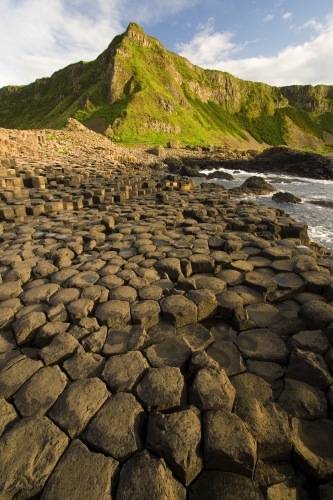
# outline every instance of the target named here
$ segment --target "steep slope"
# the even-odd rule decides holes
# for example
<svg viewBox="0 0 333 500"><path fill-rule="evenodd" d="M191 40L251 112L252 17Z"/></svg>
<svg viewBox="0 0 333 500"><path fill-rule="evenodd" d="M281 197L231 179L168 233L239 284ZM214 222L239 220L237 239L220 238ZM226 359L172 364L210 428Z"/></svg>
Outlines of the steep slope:
<svg viewBox="0 0 333 500"><path fill-rule="evenodd" d="M21 128L61 128L69 117L74 117L88 126L108 133L115 141L164 143L173 139L179 139L185 143L202 144L224 142L230 138L244 142L248 140L247 131L259 142L274 145L283 144L321 146L325 143L333 143L333 86L296 86L279 88L260 83L244 81L224 72L203 69L193 65L187 60L165 49L159 41L145 34L141 27L131 22L124 34L117 36L106 50L94 61L87 63L79 62L55 73L49 78L42 78L29 85L20 87L6 87L0 90L0 127Z"/></svg>

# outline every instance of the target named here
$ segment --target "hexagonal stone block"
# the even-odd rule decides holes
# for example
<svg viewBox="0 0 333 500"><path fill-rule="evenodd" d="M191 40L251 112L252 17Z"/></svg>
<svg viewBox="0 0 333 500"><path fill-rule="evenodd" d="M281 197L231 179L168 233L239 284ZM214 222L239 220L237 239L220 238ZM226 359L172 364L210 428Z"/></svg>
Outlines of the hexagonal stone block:
<svg viewBox="0 0 333 500"><path fill-rule="evenodd" d="M333 438L333 421L326 419L321 419L313 421L305 420L294 418L292 421L294 458L296 463L302 472L317 480L324 481L332 481L333 475L333 453L332 446L329 446Z"/></svg>
<svg viewBox="0 0 333 500"><path fill-rule="evenodd" d="M130 310L131 308L131 316L133 325L138 324L143 325L147 329L155 325L160 321L161 313L160 306L158 302L154 300L146 300L142 301L138 301L131 303Z"/></svg>
<svg viewBox="0 0 333 500"><path fill-rule="evenodd" d="M224 410L220 410L215 412L209 411L204 414L203 419L204 452L205 464L205 469L215 469L227 471L253 478L257 457L257 443L242 420L236 414L228 412Z"/></svg>
<svg viewBox="0 0 333 500"><path fill-rule="evenodd" d="M217 361L221 369L225 370L227 375L230 376L240 373L244 372L246 368L245 364L240 352L234 344L230 342L226 341L216 341L206 349L206 353L212 358Z"/></svg>
<svg viewBox="0 0 333 500"><path fill-rule="evenodd" d="M212 470L206 471L190 486L188 500L233 500L237 499L256 500L263 500L262 494L258 486L250 478L237 474L223 471Z"/></svg>
<svg viewBox="0 0 333 500"><path fill-rule="evenodd" d="M287 414L280 406L274 403L269 403L264 407L260 402L253 398L237 398L235 405L235 412L247 426L251 434L256 440L258 444L257 453L259 459L275 461L276 460L285 460L290 458L291 448L291 433Z"/></svg>
<svg viewBox="0 0 333 500"><path fill-rule="evenodd" d="M195 304L190 300L183 296L179 295L172 295L161 300L160 304L162 312L163 319L174 324L178 328L193 323L197 322L197 308Z"/></svg>
<svg viewBox="0 0 333 500"><path fill-rule="evenodd" d="M43 367L43 363L29 358L25 356L15 356L10 363L9 361L0 372L0 395L7 399L12 397L19 388L36 372Z"/></svg>
<svg viewBox="0 0 333 500"><path fill-rule="evenodd" d="M110 457L106 457L99 453L92 453L80 440L74 440L71 444L68 450L64 453L43 490L42 500L50 500L56 498L59 500L83 500L110 500L110 496L114 497L117 480L119 472L119 463Z"/></svg>
<svg viewBox="0 0 333 500"><path fill-rule="evenodd" d="M148 449L165 460L179 481L186 486L191 483L196 476L200 473L203 468L203 460L201 446L201 415L197 408L193 406L166 415L158 412L154 412L150 415L149 420L146 445Z"/></svg>
<svg viewBox="0 0 333 500"><path fill-rule="evenodd" d="M65 388L68 381L66 376L57 365L53 367L44 367L39 370L30 378L25 383L16 393L14 397L14 403L19 412L22 417L37 416L41 416L45 415Z"/></svg>
<svg viewBox="0 0 333 500"><path fill-rule="evenodd" d="M301 349L294 349L290 355L288 366L286 372L286 377L304 382L325 392L329 386L333 383L333 378L325 360L321 355L313 352L300 350Z"/></svg>
<svg viewBox="0 0 333 500"><path fill-rule="evenodd" d="M111 356L107 361L101 377L112 392L130 392L141 378L149 366L146 360L143 356L140 351L131 351L125 354Z"/></svg>
<svg viewBox="0 0 333 500"><path fill-rule="evenodd" d="M145 450L131 458L122 468L120 475L117 493L117 500L127 500L131 498L138 500L145 500L148 498L156 500L174 499L175 500L186 500L186 490L173 476L171 471L166 465L164 459L155 457Z"/></svg>
<svg viewBox="0 0 333 500"><path fill-rule="evenodd" d="M188 344L180 337L170 337L172 338L167 338L161 342L153 345L145 351L146 356L153 367L173 366L174 367L183 368L186 364L191 355L192 351Z"/></svg>
<svg viewBox="0 0 333 500"><path fill-rule="evenodd" d="M328 408L325 393L317 388L303 382L291 379L285 378L283 390L276 401L286 412L296 418L309 419L327 418Z"/></svg>
<svg viewBox="0 0 333 500"><path fill-rule="evenodd" d="M235 343L245 359L250 359L260 361L269 361L284 364L286 364L290 353L282 339L281 339L275 334L266 329L254 329L243 332L236 338Z"/></svg>
<svg viewBox="0 0 333 500"><path fill-rule="evenodd" d="M109 394L105 384L97 378L91 378L73 382L60 396L49 413L50 418L60 427L66 431L72 439L79 435L93 416L97 412L107 399Z"/></svg>
<svg viewBox="0 0 333 500"><path fill-rule="evenodd" d="M55 425L46 417L37 418L33 417L29 417L21 420L11 429L0 438L0 454L1 458L0 465L0 490L4 499L19 498L30 498L40 493L62 454L64 453L69 441L68 437Z"/></svg>
<svg viewBox="0 0 333 500"><path fill-rule="evenodd" d="M100 323L100 324L105 325L110 328L121 326L125 326L129 324L131 320L130 305L127 301L111 300L110 301L104 302L97 307L95 314L95 316Z"/></svg>
<svg viewBox="0 0 333 500"><path fill-rule="evenodd" d="M165 367L148 369L135 389L135 394L146 410L150 411L155 410L176 410L186 405L187 401L186 386L184 378L178 368L166 366Z"/></svg>
<svg viewBox="0 0 333 500"><path fill-rule="evenodd" d="M83 439L93 448L111 456L122 463L126 462L133 455L144 448L142 440L143 438L143 432L147 417L141 406L132 394L124 393L120 393L111 396L91 421L83 435Z"/></svg>
<svg viewBox="0 0 333 500"><path fill-rule="evenodd" d="M201 368L196 374L193 383L189 389L189 402L195 406L201 411L224 409L228 411L232 411L236 392L223 369Z"/></svg>

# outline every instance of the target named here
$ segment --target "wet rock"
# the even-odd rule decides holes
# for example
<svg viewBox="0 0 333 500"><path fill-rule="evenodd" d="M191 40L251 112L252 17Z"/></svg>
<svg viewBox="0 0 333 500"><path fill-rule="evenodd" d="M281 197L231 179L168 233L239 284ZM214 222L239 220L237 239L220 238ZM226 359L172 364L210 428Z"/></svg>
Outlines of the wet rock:
<svg viewBox="0 0 333 500"><path fill-rule="evenodd" d="M186 406L187 401L186 386L184 379L179 369L180 368L166 366L159 368L154 368L148 369L134 391L135 395L148 412L155 410L161 411L166 410L176 410L182 407Z"/></svg>
<svg viewBox="0 0 333 500"><path fill-rule="evenodd" d="M30 498L40 493L62 454L63 454L68 444L69 440L65 434L46 417L37 418L31 417L20 420L14 427L4 434L0 440L0 452L2 459L0 462L0 490L4 498Z"/></svg>
<svg viewBox="0 0 333 500"><path fill-rule="evenodd" d="M224 369L201 368L196 374L193 382L189 390L189 402L201 411L225 409L223 410L231 411L233 407L236 392L229 380Z"/></svg>
<svg viewBox="0 0 333 500"><path fill-rule="evenodd" d="M150 413L147 435L147 448L157 455L163 458L172 470L177 479L184 485L188 486L201 471L203 468L203 459L201 445L201 417L200 413L196 407L191 406L182 410L168 414L164 414L157 412Z"/></svg>
<svg viewBox="0 0 333 500"><path fill-rule="evenodd" d="M303 202L302 201L302 199L298 197L291 193L287 192L277 192L273 194L272 199L272 200L277 202L280 203L292 203L294 204Z"/></svg>
<svg viewBox="0 0 333 500"><path fill-rule="evenodd" d="M243 359L240 352L235 345L227 341L215 341L212 345L207 348L206 353L214 360L218 362L220 368L224 369L229 377L236 374L244 372L246 369Z"/></svg>
<svg viewBox="0 0 333 500"><path fill-rule="evenodd" d="M102 381L97 378L92 378L75 381L61 394L49 413L49 417L73 439L79 436L90 420L100 408L108 398L109 394L105 385Z"/></svg>
<svg viewBox="0 0 333 500"><path fill-rule="evenodd" d="M56 401L67 385L67 376L62 372L58 366L42 368L29 378L25 384L21 386L14 396L14 404L22 417L39 416L44 416Z"/></svg>
<svg viewBox="0 0 333 500"><path fill-rule="evenodd" d="M110 397L107 401L94 417L83 434L83 438L86 443L94 449L101 451L105 454L110 456L122 463L126 462L133 455L144 448L143 443L143 432L146 421L146 416L141 406L132 394L123 393L119 393Z"/></svg>
<svg viewBox="0 0 333 500"><path fill-rule="evenodd" d="M249 330L239 335L235 341L237 346L245 359L250 359L260 361L268 361L285 364L287 361L289 356L289 352L282 340L275 334L266 329L257 329L253 330Z"/></svg>
<svg viewBox="0 0 333 500"><path fill-rule="evenodd" d="M332 441L333 433L333 424L332 420L322 419L312 421L293 418L292 421L292 436L294 452L294 459L301 471L317 480L331 481L333 477L333 456L332 447L327 445Z"/></svg>
<svg viewBox="0 0 333 500"><path fill-rule="evenodd" d="M268 403L265 407L257 400L253 398L237 398L235 405L235 412L247 426L251 434L256 440L258 444L257 453L259 459L274 461L286 460L290 458L291 448L291 433L287 413L278 405L274 403Z"/></svg>
<svg viewBox="0 0 333 500"><path fill-rule="evenodd" d="M113 459L98 453L92 453L80 440L74 440L57 465L45 487L42 496L42 500L50 500L56 498L59 500L80 500L83 498L87 500L110 500L110 496L114 497L119 471L119 464Z"/></svg>
<svg viewBox="0 0 333 500"><path fill-rule="evenodd" d="M251 194L258 195L267 195L272 193L276 191L275 187L267 182L261 177L257 176L251 176L245 180L241 186L235 188L229 189L229 193L233 195Z"/></svg>
<svg viewBox="0 0 333 500"><path fill-rule="evenodd" d="M310 419L327 418L327 402L325 393L317 388L303 382L291 379L285 378L283 390L282 392L276 401L284 410L295 418Z"/></svg>
<svg viewBox="0 0 333 500"><path fill-rule="evenodd" d="M129 460L122 468L120 475L117 493L116 500L127 500L134 497L138 500L163 500L167 498L171 500L186 500L186 489L174 478L170 469L166 466L165 462L162 458L158 458L146 451L141 453L137 454Z"/></svg>
<svg viewBox="0 0 333 500"><path fill-rule="evenodd" d="M333 379L326 362L322 356L316 353L298 349L294 349L290 355L288 366L286 372L286 377L304 382L325 392L329 385L333 384Z"/></svg>
<svg viewBox="0 0 333 500"><path fill-rule="evenodd" d="M175 337L173 338L167 338L161 342L150 347L145 351L146 356L152 366L154 367L173 366L182 369L184 368L191 355L192 350L188 343L183 340L185 339Z"/></svg>
<svg viewBox="0 0 333 500"><path fill-rule="evenodd" d="M148 339L148 336L145 329L142 325L138 325L130 326L115 328L110 328L108 332L107 337L103 349L103 354L107 356L118 354L124 354L129 351L134 350L138 350L143 348Z"/></svg>
<svg viewBox="0 0 333 500"><path fill-rule="evenodd" d="M223 410L217 411L207 411L203 417L203 431L205 468L221 470L231 472L253 478L257 457L257 443L243 422L236 414Z"/></svg>
<svg viewBox="0 0 333 500"><path fill-rule="evenodd" d="M112 392L131 392L134 387L149 367L147 361L139 351L132 351L125 354L112 356L108 360L102 374L102 378Z"/></svg>

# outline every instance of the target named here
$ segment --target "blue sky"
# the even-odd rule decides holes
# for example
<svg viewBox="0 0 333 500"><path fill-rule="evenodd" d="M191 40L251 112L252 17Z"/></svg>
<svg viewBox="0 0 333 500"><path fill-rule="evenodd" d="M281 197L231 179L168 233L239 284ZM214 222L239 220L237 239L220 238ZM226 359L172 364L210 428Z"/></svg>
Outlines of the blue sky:
<svg viewBox="0 0 333 500"><path fill-rule="evenodd" d="M93 60L106 48L116 34L122 33L130 21L139 23L148 34L158 38L167 49L178 53L202 67L227 71L240 78L267 83L271 85L312 84L333 84L333 4L331 0L242 0L31 0L0 0L0 86L26 84L44 76L49 76L55 71L80 60Z"/></svg>

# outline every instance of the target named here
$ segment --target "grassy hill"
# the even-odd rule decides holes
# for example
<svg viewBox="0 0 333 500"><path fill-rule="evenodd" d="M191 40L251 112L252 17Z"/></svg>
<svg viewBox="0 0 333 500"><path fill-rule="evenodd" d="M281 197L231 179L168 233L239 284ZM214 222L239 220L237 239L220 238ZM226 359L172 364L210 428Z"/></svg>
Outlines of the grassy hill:
<svg viewBox="0 0 333 500"><path fill-rule="evenodd" d="M56 72L49 78L42 78L26 86L15 87L11 86L0 89L0 127L24 129L31 128L62 128L70 116L89 126L92 120L97 120L115 141L165 144L169 141L177 139L184 143L193 144L221 143L230 138L241 141L248 141L247 131L259 142L274 145L286 144L306 145L307 141L321 147L326 143L333 143L333 86L295 86L279 88L260 83L241 80L227 73L199 68L184 58L165 49L159 41L145 34L140 26L131 23L124 34L117 36L108 47L95 61L76 63Z"/></svg>

